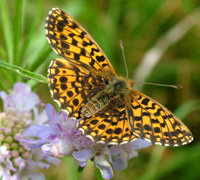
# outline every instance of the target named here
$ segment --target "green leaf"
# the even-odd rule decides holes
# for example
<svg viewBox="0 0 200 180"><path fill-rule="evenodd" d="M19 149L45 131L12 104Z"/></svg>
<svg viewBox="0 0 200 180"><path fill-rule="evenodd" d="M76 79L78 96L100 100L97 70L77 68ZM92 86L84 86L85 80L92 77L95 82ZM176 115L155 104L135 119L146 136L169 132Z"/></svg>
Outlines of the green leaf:
<svg viewBox="0 0 200 180"><path fill-rule="evenodd" d="M21 59L24 53L25 55L25 53L31 42L34 37L34 34L36 30L37 24L38 24L41 17L42 5L42 0L40 0L36 3L38 3L37 6L37 7L33 21L30 25L30 27L28 31L27 35L24 41L20 50L20 57Z"/></svg>
<svg viewBox="0 0 200 180"><path fill-rule="evenodd" d="M14 65L1 61L0 62L0 67L13 71L22 76L28 78L44 83L48 83L48 79L45 77L36 73L34 73L30 71L24 69L18 66Z"/></svg>
<svg viewBox="0 0 200 180"><path fill-rule="evenodd" d="M11 20L9 16L9 11L7 6L8 6L5 0L0 0L0 9L1 15L0 13L1 17L1 24L3 24L2 28L3 32L3 34L2 35L5 46L5 48L6 54L5 52L6 61L10 62L11 63L12 61L12 57L11 59L13 50L12 38L12 34L11 32L12 28L11 24Z"/></svg>
<svg viewBox="0 0 200 180"><path fill-rule="evenodd" d="M14 49L13 50L14 64L17 64L18 66L19 58L19 48L20 44L21 28L22 12L22 5L23 1L22 0L18 0L15 5L16 5L16 9L14 10L16 10L14 20L14 24L13 39L13 45Z"/></svg>

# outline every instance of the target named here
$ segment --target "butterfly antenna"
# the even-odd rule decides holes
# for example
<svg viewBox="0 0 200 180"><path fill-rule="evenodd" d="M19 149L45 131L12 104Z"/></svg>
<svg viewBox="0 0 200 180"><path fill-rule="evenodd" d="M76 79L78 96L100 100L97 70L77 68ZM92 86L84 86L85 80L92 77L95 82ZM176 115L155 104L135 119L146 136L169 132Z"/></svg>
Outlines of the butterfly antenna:
<svg viewBox="0 0 200 180"><path fill-rule="evenodd" d="M179 89L183 87L180 85L174 85L160 84L155 83L143 82L134 82L138 84L139 83L151 85L161 86L170 87L177 89Z"/></svg>
<svg viewBox="0 0 200 180"><path fill-rule="evenodd" d="M127 76L127 80L128 78L128 70L126 61L124 51L123 41L121 39L120 41L120 45L122 52L124 62L126 70Z"/></svg>

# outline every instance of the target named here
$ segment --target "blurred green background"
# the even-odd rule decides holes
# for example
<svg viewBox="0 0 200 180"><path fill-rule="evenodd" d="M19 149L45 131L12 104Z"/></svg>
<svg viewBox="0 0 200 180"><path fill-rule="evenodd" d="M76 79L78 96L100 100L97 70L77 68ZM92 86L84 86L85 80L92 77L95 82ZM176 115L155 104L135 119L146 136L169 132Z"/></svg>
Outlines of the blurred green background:
<svg viewBox="0 0 200 180"><path fill-rule="evenodd" d="M194 136L194 141L190 144L182 147L174 148L168 148L157 146L153 146L139 151L139 156L129 161L128 168L122 171L115 171L113 179L118 180L124 179L145 180L172 180L176 179L187 180L196 180L200 179L200 135L200 99L200 1L194 0L170 0L166 1L156 0L147 0L143 1L135 0L72 0L0 0L0 60L11 63L46 76L48 66L51 60L57 56L52 50L46 41L44 27L47 14L54 7L58 7L67 12L79 22L92 36L97 42L110 60L118 75L126 76L126 72L119 43L121 39L124 43L124 47L129 73L129 77L138 82L143 81L165 84L179 84L183 86L182 89L136 84L135 88L139 90L161 103L177 115L189 128ZM23 81L29 84L45 103L53 102L51 99L47 84L43 84L32 80L27 80L16 74L2 69L0 69L0 90L7 90L12 88L13 84L17 81ZM53 166L49 169L44 171L48 180L60 180L67 179L72 180L76 179L76 170L78 165L73 158L68 157L63 159L62 163L58 166ZM96 171L92 162L89 162L83 172L82 179L85 180L96 179Z"/></svg>

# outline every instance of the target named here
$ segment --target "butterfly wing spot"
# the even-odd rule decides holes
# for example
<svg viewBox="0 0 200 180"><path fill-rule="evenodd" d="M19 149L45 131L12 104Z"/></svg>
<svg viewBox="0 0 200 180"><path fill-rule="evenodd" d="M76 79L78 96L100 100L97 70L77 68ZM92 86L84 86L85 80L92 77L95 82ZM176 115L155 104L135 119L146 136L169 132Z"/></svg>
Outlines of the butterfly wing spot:
<svg viewBox="0 0 200 180"><path fill-rule="evenodd" d="M75 99L72 101L74 106L78 106L79 104L79 100L77 99Z"/></svg>
<svg viewBox="0 0 200 180"><path fill-rule="evenodd" d="M63 84L67 83L67 79L68 81L67 77L63 76L59 78L59 81Z"/></svg>
<svg viewBox="0 0 200 180"><path fill-rule="evenodd" d="M67 91L67 94L69 98L73 97L74 93L71 91Z"/></svg>

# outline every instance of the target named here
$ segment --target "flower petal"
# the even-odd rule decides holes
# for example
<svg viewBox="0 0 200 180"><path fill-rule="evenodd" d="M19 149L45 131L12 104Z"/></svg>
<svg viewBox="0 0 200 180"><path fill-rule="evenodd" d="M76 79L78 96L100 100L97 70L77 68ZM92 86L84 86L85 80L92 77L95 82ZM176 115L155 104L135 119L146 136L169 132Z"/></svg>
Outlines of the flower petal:
<svg viewBox="0 0 200 180"><path fill-rule="evenodd" d="M32 93L29 93L24 101L23 106L23 111L30 111L35 105L39 104L40 100L37 94L30 92Z"/></svg>
<svg viewBox="0 0 200 180"><path fill-rule="evenodd" d="M55 109L51 104L47 104L46 107L46 113L48 117L50 120L54 118L52 117L54 117L56 113Z"/></svg>
<svg viewBox="0 0 200 180"><path fill-rule="evenodd" d="M139 139L136 140L132 142L128 143L128 145L132 146L133 149L140 149L145 148L153 144L150 142L139 138Z"/></svg>
<svg viewBox="0 0 200 180"><path fill-rule="evenodd" d="M6 92L2 91L0 91L0 98L1 96L2 100L6 100L5 99L8 95L7 96Z"/></svg>
<svg viewBox="0 0 200 180"><path fill-rule="evenodd" d="M113 167L114 169L119 170L126 169L128 161L128 157L127 152L126 154L123 150L120 154L120 156L119 156L114 160Z"/></svg>
<svg viewBox="0 0 200 180"><path fill-rule="evenodd" d="M85 162L92 158L94 155L93 151L90 149L82 149L84 150L74 151L73 154L74 158L78 160L78 161Z"/></svg>
<svg viewBox="0 0 200 180"><path fill-rule="evenodd" d="M23 132L23 135L33 136L37 136L38 137L43 138L52 133L52 131L49 127L40 125L32 125Z"/></svg>
<svg viewBox="0 0 200 180"><path fill-rule="evenodd" d="M122 150L122 146L118 145L115 145L110 147L110 151L112 156L115 156L120 154Z"/></svg>
<svg viewBox="0 0 200 180"><path fill-rule="evenodd" d="M106 160L105 156L99 155L101 156L95 156L94 161L97 168L99 168L99 169L101 173L103 178L106 179L111 179L113 176L113 172L111 166Z"/></svg>
<svg viewBox="0 0 200 180"><path fill-rule="evenodd" d="M31 88L26 84L21 82L17 82L18 83L15 83L13 90L15 95L16 94L20 94L22 97L26 95L30 92L31 92Z"/></svg>

